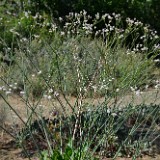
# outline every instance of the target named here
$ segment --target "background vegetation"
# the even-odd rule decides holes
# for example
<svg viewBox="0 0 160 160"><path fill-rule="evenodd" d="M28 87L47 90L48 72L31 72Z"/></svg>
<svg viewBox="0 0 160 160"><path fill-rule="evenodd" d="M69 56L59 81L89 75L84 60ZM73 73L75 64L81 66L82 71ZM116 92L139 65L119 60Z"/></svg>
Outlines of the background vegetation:
<svg viewBox="0 0 160 160"><path fill-rule="evenodd" d="M158 21L160 15L159 14L159 4L160 2L157 0L98 0L96 1L92 0L88 1L82 0L62 0L58 1L54 0L49 1L49 0L42 1L38 0L39 1L33 1L31 0L29 6L27 7L33 11L38 12L36 11L41 12L52 13L54 17L64 16L70 12L79 12L82 10L86 10L89 14L93 16L98 12L101 14L108 13L119 13L123 15L124 18L129 17L133 19L136 18L141 21L145 23L149 24L154 28L159 31L160 25Z"/></svg>
<svg viewBox="0 0 160 160"><path fill-rule="evenodd" d="M160 108L159 104L154 104L159 95L160 81L159 67L160 63L159 54L160 50L159 37L159 32L160 25L158 21L159 14L158 1L154 0L147 1L133 0L112 0L105 1L99 0L95 1L71 0L13 0L5 1L0 2L0 96L4 107L0 110L1 118L0 128L12 136L16 141L18 146L22 147L26 157L30 158L31 149L35 150L39 157L43 160L63 160L71 159L75 160L92 159L97 159L103 157L131 157L135 159L140 156L158 151L156 141L159 137L159 128L160 122L159 118ZM23 126L13 134L5 128L5 124L8 108L18 117ZM143 104L135 105L133 102L134 96L143 97L143 93L149 90L153 90L156 94L151 104L147 104L143 100ZM22 116L9 99L16 95L22 102L26 112L26 118ZM50 119L49 115L45 118L43 113L37 110L44 101L50 102L53 111ZM84 101L87 97L93 99L104 98L97 104ZM130 102L124 107L123 97L131 95ZM69 99L74 97L75 104L70 103ZM44 107L48 110L48 104Z"/></svg>

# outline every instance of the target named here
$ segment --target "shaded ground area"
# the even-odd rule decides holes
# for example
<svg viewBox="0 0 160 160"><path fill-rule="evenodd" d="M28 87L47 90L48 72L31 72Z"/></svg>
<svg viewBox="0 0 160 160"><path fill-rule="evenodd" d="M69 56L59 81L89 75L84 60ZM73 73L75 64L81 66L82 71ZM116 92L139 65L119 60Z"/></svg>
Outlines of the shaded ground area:
<svg viewBox="0 0 160 160"><path fill-rule="evenodd" d="M20 149L16 146L16 142L8 135L7 136L4 132L4 135L0 137L0 159L3 160L20 160L25 159L23 160L27 159L23 157L21 155L21 149Z"/></svg>
<svg viewBox="0 0 160 160"><path fill-rule="evenodd" d="M4 134L4 135L0 137L0 160L28 160L28 158L25 158L22 153L22 149L18 148L16 145L15 141L8 135ZM142 158L137 158L137 160L160 160L160 155L155 155L157 156L145 156ZM132 160L132 158L117 158L117 160ZM110 158L102 158L102 160L113 160ZM36 157L32 157L31 160L38 160L38 158Z"/></svg>
<svg viewBox="0 0 160 160"><path fill-rule="evenodd" d="M5 132L2 132L1 130L0 139L0 160L26 160L29 158L24 157L24 155L22 151L22 148L18 147L18 146L15 139ZM3 126L11 133L13 134L18 132L19 128L18 126L7 125ZM33 157L32 159L34 160L38 159Z"/></svg>

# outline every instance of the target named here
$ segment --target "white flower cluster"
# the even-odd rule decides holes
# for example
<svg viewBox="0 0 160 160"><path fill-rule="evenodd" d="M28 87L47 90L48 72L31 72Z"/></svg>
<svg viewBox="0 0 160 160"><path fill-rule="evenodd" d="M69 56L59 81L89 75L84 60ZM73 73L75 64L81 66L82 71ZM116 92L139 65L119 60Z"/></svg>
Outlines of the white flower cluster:
<svg viewBox="0 0 160 160"><path fill-rule="evenodd" d="M52 100L53 98L57 98L59 95L60 94L56 91L54 91L54 87L49 89L48 90L44 95L44 98L48 100Z"/></svg>
<svg viewBox="0 0 160 160"><path fill-rule="evenodd" d="M4 86L6 85L0 86L0 92L2 92L6 94L4 95L8 95L12 94L13 91L17 89L17 83L16 82L12 84L11 84Z"/></svg>
<svg viewBox="0 0 160 160"><path fill-rule="evenodd" d="M62 36L67 35L75 34L75 35L83 33L87 36L90 35L101 36L105 39L108 37L106 36L113 35L114 32L114 34L117 38L118 39L122 40L132 33L134 33L135 34L135 38L137 38L136 36L139 35L139 39L141 40L133 50L134 54L136 52L145 52L149 50L150 48L146 47L149 46L146 44L150 43L154 44L155 42L155 47L153 48L157 49L158 45L157 43L157 39L159 39L159 36L157 35L157 31L150 29L150 25L146 25L139 21L135 18L134 19L126 18L126 26L124 29L122 23L122 18L120 14L114 14L116 13L109 14L107 13L103 15L100 15L100 13L95 14L95 17L92 17L84 10L79 13L74 13L72 12L63 19L60 16L59 21L61 22L65 22L65 24L61 33ZM102 23L102 21L104 26L101 30L97 28L97 24Z"/></svg>

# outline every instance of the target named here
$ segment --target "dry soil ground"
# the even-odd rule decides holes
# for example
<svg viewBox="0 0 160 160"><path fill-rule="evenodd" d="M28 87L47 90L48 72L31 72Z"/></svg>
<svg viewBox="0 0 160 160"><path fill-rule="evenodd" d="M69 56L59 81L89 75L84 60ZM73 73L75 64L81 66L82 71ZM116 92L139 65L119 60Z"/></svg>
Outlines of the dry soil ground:
<svg viewBox="0 0 160 160"><path fill-rule="evenodd" d="M20 97L16 95L12 95L7 98L7 101L16 111L23 119L25 121L27 121L27 118L30 112L30 110L28 106L35 107L36 107L36 112L43 115L47 117L51 115L52 110L56 107L59 109L61 108L59 102L55 100L50 101L45 99L40 102L36 101L30 101L27 105ZM24 158L21 154L21 149L17 147L13 138L1 130L0 133L0 160L19 160L26 159L28 158ZM116 104L120 106L118 107L122 107L126 105L131 102L134 104L139 104L144 103L148 104L152 103L156 104L160 104L160 91L158 91L154 89L149 89L151 90L146 91L140 95L135 95L129 94L122 97L119 97ZM0 100L0 108L1 106L0 115L0 125L3 125L5 129L9 130L12 132L22 125L21 121L19 119L2 98ZM98 98L94 99L86 98L88 99L84 99L84 103L98 104L103 102L105 98ZM71 111L68 105L62 96L59 96L60 99L63 104L67 109L67 111ZM158 155L155 157L143 157L143 160L152 160L150 159L160 160L160 156ZM76 98L72 97L67 97L68 101L73 105L76 104ZM108 101L108 105L112 105L113 100ZM122 160L129 160L129 158L119 158ZM39 158L34 157L31 159L35 160Z"/></svg>

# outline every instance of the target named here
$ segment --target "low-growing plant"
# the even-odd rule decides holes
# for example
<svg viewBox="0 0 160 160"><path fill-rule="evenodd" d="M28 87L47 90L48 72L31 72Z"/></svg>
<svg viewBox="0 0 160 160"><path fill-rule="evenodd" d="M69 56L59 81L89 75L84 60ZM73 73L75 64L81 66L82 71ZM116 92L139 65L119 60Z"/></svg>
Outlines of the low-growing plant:
<svg viewBox="0 0 160 160"><path fill-rule="evenodd" d="M67 156L72 159L76 158L80 159L84 159L88 156L93 158L95 154L101 156L110 157L127 156L131 157L135 156L137 157L141 156L145 153L152 154L154 153L154 142L159 136L159 105L148 105L150 106L143 105L135 106L129 105L124 108L123 107L120 111L119 107L113 108L108 108L105 104L101 104L98 108L92 106L88 107L90 110L83 111L80 116L80 122L78 127L75 133L75 139L71 139L73 132L74 128L74 124L77 118L74 114L70 116L66 117L59 117L59 116L55 119L43 119L30 124L21 134L25 135L24 141L29 144L31 139L29 135L32 134L36 142L41 145L41 149L46 149L47 143L50 143L52 149L48 154L47 151L42 153L42 158L48 158L53 159L58 157L63 159ZM44 140L46 136L45 129L50 141ZM88 153L89 151L91 154L90 156Z"/></svg>
<svg viewBox="0 0 160 160"><path fill-rule="evenodd" d="M56 24L52 22L41 27L49 32L50 38L48 41L40 32L36 40L34 29L28 37L22 37L22 41L18 41L18 47L14 56L15 64L8 66L4 73L0 78L1 89L0 94L1 97L23 124L23 128L18 134L17 140L27 156L30 157L29 153L31 148L37 151L42 159L92 159L96 155L114 158L118 156L124 156L137 157L143 154L152 144L157 138L159 134L159 105L140 105L138 106L131 104L123 108L116 101L132 90L136 93L140 93L142 89L148 85L154 85L149 82L153 79L154 62L146 57L153 51L158 52L157 43L158 38L154 31L145 26L139 21L128 19L126 20L127 26L124 30L118 23L121 19L120 15L114 14L113 15L105 14L100 18L97 14L93 22L85 11L78 13L71 13L65 18L68 20L61 29L58 29ZM25 121L21 116L8 101L7 97L17 92L23 103L27 113ZM44 117L42 113L39 113L36 109L45 99L57 112L53 112L49 118ZM93 98L101 97L105 98L98 105L88 104L83 101L90 96ZM103 21L105 28L94 32L93 31L97 26L99 21ZM68 95L74 96L76 100L73 105L68 99ZM133 36L133 40L128 46L127 41L129 36ZM143 43L136 44L137 37L142 39ZM31 14L26 17L25 22L31 24L28 20L28 16L34 20ZM112 20L117 20L117 25L112 27ZM139 37L139 28L142 29L143 37ZM158 91L159 85L159 80L155 87ZM70 139L72 143L68 146ZM41 153L42 150L49 151ZM152 38L154 41L147 41ZM36 30L36 25L32 27ZM34 46L38 47L35 50Z"/></svg>
<svg viewBox="0 0 160 160"><path fill-rule="evenodd" d="M58 150L53 150L53 152L51 156L48 156L48 155L47 151L43 151L42 153L42 157L39 159L44 160L82 160L86 159L91 160L98 160L98 158L93 157L86 151L88 151L87 146L82 146L78 148L79 149L73 147L71 144L72 143L69 143L66 148L64 153L62 153Z"/></svg>

